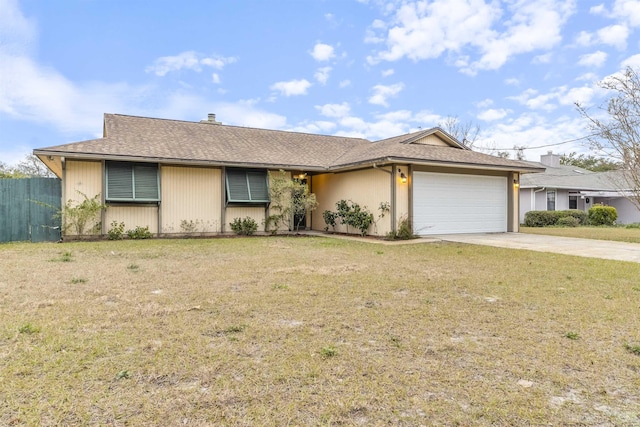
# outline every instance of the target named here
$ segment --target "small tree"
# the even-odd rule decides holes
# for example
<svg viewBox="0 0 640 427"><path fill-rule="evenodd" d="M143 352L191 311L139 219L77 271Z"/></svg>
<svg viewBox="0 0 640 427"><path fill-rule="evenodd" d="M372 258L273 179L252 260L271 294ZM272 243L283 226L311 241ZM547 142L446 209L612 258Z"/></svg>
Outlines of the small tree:
<svg viewBox="0 0 640 427"><path fill-rule="evenodd" d="M281 227L289 230L293 228L299 229L301 219L294 225L294 217L302 218L304 214L317 208L317 202L315 194L311 193L305 181L298 179L291 179L288 173L281 169L278 173L269 173L270 216L265 220L265 231L270 231L275 234Z"/></svg>
<svg viewBox="0 0 640 427"><path fill-rule="evenodd" d="M480 132L480 127L475 123L468 121L463 123L457 116L448 116L441 121L437 123L437 126L441 128L472 150Z"/></svg>
<svg viewBox="0 0 640 427"><path fill-rule="evenodd" d="M581 115L587 120L588 126L592 133L589 139L591 146L601 155L612 159L619 164L624 177L623 182L616 183L620 190L628 190L627 198L640 210L640 77L637 71L628 66L624 72L612 75L600 82L599 86L610 94L608 100L599 107L605 114L590 114L585 107L577 103L577 108Z"/></svg>

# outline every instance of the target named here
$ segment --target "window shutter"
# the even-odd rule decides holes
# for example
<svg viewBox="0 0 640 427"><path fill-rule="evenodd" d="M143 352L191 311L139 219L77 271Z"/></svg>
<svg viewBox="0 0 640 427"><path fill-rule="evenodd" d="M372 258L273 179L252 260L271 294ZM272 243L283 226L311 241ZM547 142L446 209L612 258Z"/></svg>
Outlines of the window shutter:
<svg viewBox="0 0 640 427"><path fill-rule="evenodd" d="M142 200L159 200L158 191L158 182L157 165L153 164L148 165L142 164L136 164L133 169L134 171L134 177L135 199Z"/></svg>
<svg viewBox="0 0 640 427"><path fill-rule="evenodd" d="M248 179L250 191L250 197L252 201L263 202L269 202L269 196L266 178L266 174L261 172L247 172Z"/></svg>
<svg viewBox="0 0 640 427"><path fill-rule="evenodd" d="M132 184L133 168L131 163L121 162L109 162L107 165L107 199L133 199L133 188Z"/></svg>
<svg viewBox="0 0 640 427"><path fill-rule="evenodd" d="M247 180L245 171L239 170L227 170L227 180L228 200L241 202L242 201L249 202L250 198Z"/></svg>

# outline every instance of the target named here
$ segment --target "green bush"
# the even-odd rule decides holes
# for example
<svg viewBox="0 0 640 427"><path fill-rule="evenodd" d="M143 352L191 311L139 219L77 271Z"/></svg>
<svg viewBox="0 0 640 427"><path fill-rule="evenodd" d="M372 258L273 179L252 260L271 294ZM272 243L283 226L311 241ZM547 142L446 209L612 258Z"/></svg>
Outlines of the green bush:
<svg viewBox="0 0 640 427"><path fill-rule="evenodd" d="M230 224L232 231L239 235L252 235L257 231L258 225L254 219L248 216L243 219L239 218L235 218Z"/></svg>
<svg viewBox="0 0 640 427"><path fill-rule="evenodd" d="M557 221L555 211L530 211L525 214L525 218L524 225L530 227L544 227L554 225Z"/></svg>
<svg viewBox="0 0 640 427"><path fill-rule="evenodd" d="M108 239L111 240L122 240L123 238L125 225L123 221L119 223L115 220L111 222L111 227L108 231Z"/></svg>
<svg viewBox="0 0 640 427"><path fill-rule="evenodd" d="M361 207L359 204L344 199L337 202L336 205L337 212L327 211L323 212L323 217L327 225L325 228L327 231L330 224L334 228L339 218L341 224L347 225L347 233L349 226L359 230L361 235L365 236L369 228L374 222L374 215L368 210L366 206Z"/></svg>
<svg viewBox="0 0 640 427"><path fill-rule="evenodd" d="M417 238L412 232L409 222L407 218L402 218L398 221L398 225L396 231L392 231L387 234L387 239L392 240L407 240Z"/></svg>
<svg viewBox="0 0 640 427"><path fill-rule="evenodd" d="M525 214L525 218L524 225L530 227L544 227L558 225L563 225L558 223L561 218L573 218L577 221L577 225L585 225L587 222L587 215L584 211L573 209L570 210L554 211L530 211ZM567 220L572 224L575 222L572 220Z"/></svg>
<svg viewBox="0 0 640 427"><path fill-rule="evenodd" d="M576 218L572 216L567 216L559 218L556 224L557 226L566 227L576 227L580 225L580 221Z"/></svg>
<svg viewBox="0 0 640 427"><path fill-rule="evenodd" d="M127 236L131 239L148 239L154 236L153 235L149 230L149 227L147 226L144 227L138 226L135 229L131 230L127 230Z"/></svg>
<svg viewBox="0 0 640 427"><path fill-rule="evenodd" d="M600 226L613 226L617 218L617 212L615 208L610 206L599 205L595 205L589 209L588 214L588 220L591 225Z"/></svg>

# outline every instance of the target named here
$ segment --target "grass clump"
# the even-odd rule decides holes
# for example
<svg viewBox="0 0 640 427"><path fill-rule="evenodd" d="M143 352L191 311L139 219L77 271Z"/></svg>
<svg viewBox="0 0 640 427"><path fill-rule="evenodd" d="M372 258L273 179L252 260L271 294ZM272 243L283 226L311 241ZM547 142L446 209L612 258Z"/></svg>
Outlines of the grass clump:
<svg viewBox="0 0 640 427"><path fill-rule="evenodd" d="M568 331L570 332L565 333L565 337L572 340L578 340L580 337L578 333L572 331Z"/></svg>
<svg viewBox="0 0 640 427"><path fill-rule="evenodd" d="M25 323L18 328L18 332L22 334L33 334L38 333L40 332L40 328L31 324L32 323Z"/></svg>
<svg viewBox="0 0 640 427"><path fill-rule="evenodd" d="M321 356L324 358L330 358L334 357L338 355L338 352L336 348L332 346L326 346L328 347L323 347L320 352Z"/></svg>
<svg viewBox="0 0 640 427"><path fill-rule="evenodd" d="M628 343L625 344L625 349L631 353L636 355L640 356L640 345L632 345Z"/></svg>

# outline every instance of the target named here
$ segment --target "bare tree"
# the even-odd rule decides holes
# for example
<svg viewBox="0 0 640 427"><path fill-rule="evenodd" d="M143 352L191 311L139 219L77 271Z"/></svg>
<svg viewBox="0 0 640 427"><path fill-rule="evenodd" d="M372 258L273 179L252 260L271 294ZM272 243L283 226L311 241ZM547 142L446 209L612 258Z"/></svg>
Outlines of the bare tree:
<svg viewBox="0 0 640 427"><path fill-rule="evenodd" d="M469 148L472 149L480 133L480 126L471 121L461 122L457 116L448 116L436 125L441 128L461 142Z"/></svg>
<svg viewBox="0 0 640 427"><path fill-rule="evenodd" d="M624 177L624 182L617 184L621 190L626 190L627 198L640 210L640 77L637 71L628 66L623 72L610 76L599 82L599 86L609 92L609 97L600 107L604 114L590 114L585 107L577 103L577 108L580 113L587 121L592 134L589 138L590 145L602 155L613 159L620 164L620 168Z"/></svg>
<svg viewBox="0 0 640 427"><path fill-rule="evenodd" d="M13 170L17 172L28 177L53 177L55 176L38 157L33 154L28 154L22 161L18 162L17 166Z"/></svg>

